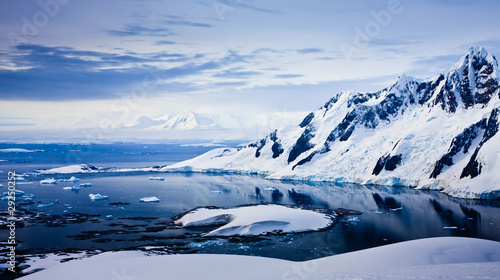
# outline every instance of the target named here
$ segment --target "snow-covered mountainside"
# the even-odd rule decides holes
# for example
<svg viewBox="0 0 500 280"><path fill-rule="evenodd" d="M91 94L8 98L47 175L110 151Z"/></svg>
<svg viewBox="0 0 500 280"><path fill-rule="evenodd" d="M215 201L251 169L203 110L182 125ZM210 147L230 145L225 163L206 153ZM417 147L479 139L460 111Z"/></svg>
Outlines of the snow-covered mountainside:
<svg viewBox="0 0 500 280"><path fill-rule="evenodd" d="M494 56L481 47L473 47L457 64L447 71L432 79L420 80L402 74L395 82L380 91L368 93L354 92L340 92L318 110L307 115L298 126L276 130L261 140L242 149L216 149L196 158L167 167L162 170L227 171L264 174L271 179L289 179L349 182L368 184L397 185L441 190L456 197L495 199L500 197L500 132L500 95L499 66Z"/></svg>

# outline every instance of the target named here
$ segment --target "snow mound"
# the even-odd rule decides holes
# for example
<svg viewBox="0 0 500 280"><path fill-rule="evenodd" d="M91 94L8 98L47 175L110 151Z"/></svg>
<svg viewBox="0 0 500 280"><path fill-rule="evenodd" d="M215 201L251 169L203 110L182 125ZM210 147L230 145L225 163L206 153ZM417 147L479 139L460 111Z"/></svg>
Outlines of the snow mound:
<svg viewBox="0 0 500 280"><path fill-rule="evenodd" d="M130 252L104 253L89 258L57 264L45 270L20 278L24 280L47 279L57 280L70 278L74 280L145 279L151 280L162 279L175 279L192 280L197 279L238 280L303 279L315 280L326 279L492 279L497 279L500 274L500 242L479 239L456 237L440 237L405 242L303 262L296 262L259 257L199 254L147 256L142 252Z"/></svg>
<svg viewBox="0 0 500 280"><path fill-rule="evenodd" d="M310 210L293 208L280 205L258 205L254 206L248 206L226 209L220 209L198 208L186 214L174 222L185 227L199 226L220 225L224 225L206 234L208 236L259 235L259 234L276 233L305 232L323 229L329 226L333 223L331 216Z"/></svg>
<svg viewBox="0 0 500 280"><path fill-rule="evenodd" d="M62 167L55 168L44 170L35 170L36 173L43 174L66 174L87 173L91 173L104 172L110 170L109 168L103 167L98 167L88 164L79 164L77 165L70 165Z"/></svg>

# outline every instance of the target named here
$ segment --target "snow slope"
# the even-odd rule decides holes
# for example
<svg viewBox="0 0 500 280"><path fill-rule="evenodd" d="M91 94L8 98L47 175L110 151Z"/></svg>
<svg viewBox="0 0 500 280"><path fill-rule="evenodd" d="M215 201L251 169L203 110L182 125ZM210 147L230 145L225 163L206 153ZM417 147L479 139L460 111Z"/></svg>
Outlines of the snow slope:
<svg viewBox="0 0 500 280"><path fill-rule="evenodd" d="M71 278L72 280L89 279L97 280L122 279L150 280L159 279L182 279L186 280L203 279L231 280L270 279L307 279L311 280L330 279L491 279L499 279L500 271L500 242L477 239L456 237L441 237L410 241L303 262L296 262L258 257L218 255L179 255L145 256L143 252L127 252L105 253L92 257L54 265L45 270L20 278L24 280L37 279L50 279L54 280Z"/></svg>
<svg viewBox="0 0 500 280"><path fill-rule="evenodd" d="M387 185L396 185L441 190L452 196L479 199L495 199L500 197L500 172L495 172L500 166L500 98L499 64L494 56L481 47L474 47L455 65L435 78L420 80L402 74L396 81L380 91L371 93L343 92L336 95L318 110L307 115L298 126L279 129L260 140L241 149L220 149L211 151L194 159L165 167L161 171L225 171L263 174L272 179L315 180Z"/></svg>

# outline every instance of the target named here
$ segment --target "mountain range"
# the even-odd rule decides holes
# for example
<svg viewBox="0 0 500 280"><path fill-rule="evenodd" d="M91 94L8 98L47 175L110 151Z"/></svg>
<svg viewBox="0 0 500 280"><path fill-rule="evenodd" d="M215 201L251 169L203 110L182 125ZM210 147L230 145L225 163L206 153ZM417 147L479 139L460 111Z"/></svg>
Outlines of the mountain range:
<svg viewBox="0 0 500 280"><path fill-rule="evenodd" d="M482 47L472 47L452 68L435 77L423 80L401 74L393 83L376 92L339 92L316 111L310 113L296 126L277 129L258 141L239 149L226 148L216 149L196 158L163 168L162 170L253 173L261 174L270 179L287 179L369 184L407 186L422 189L438 189L452 196L480 199L496 199L500 198L500 109L500 94L499 67L496 58ZM172 121L172 128L178 122ZM208 121L202 125L211 125Z"/></svg>
<svg viewBox="0 0 500 280"><path fill-rule="evenodd" d="M156 118L145 116L140 117L130 124L120 124L116 127L126 130L138 130L144 133L153 133L158 134L165 130L165 137L171 136L175 138L183 139L197 139L205 137L206 139L223 138L227 140L236 139L259 139L255 136L263 137L277 127L283 127L291 125L301 120L308 112L278 112L274 113L248 114L233 115L225 113L211 114L201 114L190 111L184 111L175 115L167 115Z"/></svg>

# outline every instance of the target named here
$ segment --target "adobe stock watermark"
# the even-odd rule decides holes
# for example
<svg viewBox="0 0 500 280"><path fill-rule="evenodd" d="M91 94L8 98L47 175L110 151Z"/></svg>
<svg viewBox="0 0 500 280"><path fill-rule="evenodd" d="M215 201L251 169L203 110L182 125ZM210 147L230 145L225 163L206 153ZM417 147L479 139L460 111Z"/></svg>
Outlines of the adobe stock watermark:
<svg viewBox="0 0 500 280"><path fill-rule="evenodd" d="M238 5L242 5L245 1L249 1L247 0L221 0L217 1L213 1L212 5L220 21L225 19L224 15L228 12L233 11Z"/></svg>
<svg viewBox="0 0 500 280"><path fill-rule="evenodd" d="M16 244L17 246L16 237L16 204L16 172L8 172L8 190L7 194L8 208L8 215L7 222L8 220L7 228L9 229L9 233L7 243L9 245L8 250L7 257L8 271L15 272L16 262Z"/></svg>
<svg viewBox="0 0 500 280"><path fill-rule="evenodd" d="M119 115L115 121L124 121L129 115L132 109L136 108L142 102L146 100L150 92L158 88L162 80L157 70L148 68L147 73L143 78L141 83L132 88L130 93L122 96L120 99L113 101L110 105L110 111L115 114ZM98 128L86 129L82 131L85 141L81 144L79 144L76 149L76 153L70 153L67 155L66 162L72 164L77 163L77 159L81 156L88 156L92 151L92 147L86 144L91 144L97 140L101 140L105 139L106 130L113 128L114 123L112 119L108 118L103 118L99 123Z"/></svg>
<svg viewBox="0 0 500 280"><path fill-rule="evenodd" d="M49 24L50 19L55 17L60 11L61 6L66 4L70 2L70 0L40 0L37 2L40 9L37 11L29 18L24 16L21 19L22 25L19 33L13 32L8 32L7 37L12 47L21 44L25 44L29 43L29 37L35 37L39 34L40 30Z"/></svg>
<svg viewBox="0 0 500 280"><path fill-rule="evenodd" d="M394 15L400 14L403 10L401 0L389 0L385 9L377 11L374 10L370 11L371 18L372 19L365 23L364 28L361 28L357 26L354 29L355 34L352 43L342 42L339 46L345 58L349 61L355 56L361 54L363 48L365 48L370 41L379 36L383 29L391 23Z"/></svg>

